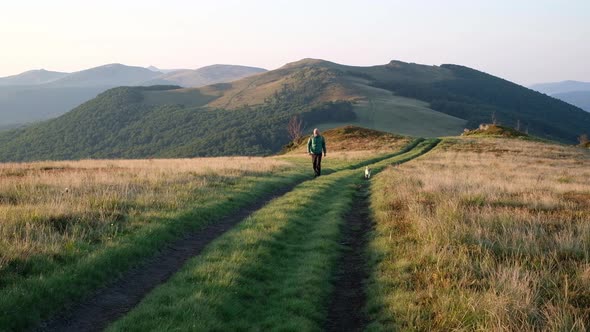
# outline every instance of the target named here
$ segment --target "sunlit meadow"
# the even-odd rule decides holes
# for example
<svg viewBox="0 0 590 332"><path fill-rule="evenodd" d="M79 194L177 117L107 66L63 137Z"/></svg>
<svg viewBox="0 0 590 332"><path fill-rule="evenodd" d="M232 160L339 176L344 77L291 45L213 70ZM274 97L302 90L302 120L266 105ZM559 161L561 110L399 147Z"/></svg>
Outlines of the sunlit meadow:
<svg viewBox="0 0 590 332"><path fill-rule="evenodd" d="M376 320L370 327L375 330L398 328L405 330L442 331L455 330L582 331L590 327L590 154L584 149L519 140L483 138L479 139L448 139L438 148L429 154L412 162L388 170L377 176L373 189L373 206L377 223L370 252L376 266L369 287L369 311Z"/></svg>

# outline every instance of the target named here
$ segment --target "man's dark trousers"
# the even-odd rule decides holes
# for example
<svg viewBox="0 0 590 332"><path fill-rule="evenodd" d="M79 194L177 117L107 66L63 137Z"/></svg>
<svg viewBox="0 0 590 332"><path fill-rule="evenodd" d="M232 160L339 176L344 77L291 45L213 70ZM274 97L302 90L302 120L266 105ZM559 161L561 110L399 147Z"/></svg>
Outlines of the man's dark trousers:
<svg viewBox="0 0 590 332"><path fill-rule="evenodd" d="M312 154L312 158L314 173L315 171L315 176L320 176L321 174L321 165L322 155L321 153L319 154Z"/></svg>

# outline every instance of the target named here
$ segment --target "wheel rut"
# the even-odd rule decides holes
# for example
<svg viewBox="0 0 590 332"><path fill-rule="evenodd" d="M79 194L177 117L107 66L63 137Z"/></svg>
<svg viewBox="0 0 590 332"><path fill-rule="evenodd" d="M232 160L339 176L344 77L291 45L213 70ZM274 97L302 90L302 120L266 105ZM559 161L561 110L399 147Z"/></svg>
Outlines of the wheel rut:
<svg viewBox="0 0 590 332"><path fill-rule="evenodd" d="M268 194L248 206L242 208L199 230L193 231L163 248L155 255L145 260L139 265L127 271L114 281L78 302L71 305L39 325L34 331L101 331L131 310L154 288L164 283L190 259L200 254L207 245L272 200L289 192L306 180L302 179ZM368 273L364 263L363 251L367 242L366 235L370 228L368 201L368 181L365 181L358 189L354 199L354 207L348 215L344 233L344 244L348 251L339 263L343 277L338 278L333 303L330 308L329 331L354 331L350 327L356 326L363 327L366 321L362 313L365 299L363 283ZM346 318L349 325L342 325L341 318ZM380 161L371 159L370 163ZM412 144L410 150L416 147ZM354 166L360 167L363 163Z"/></svg>
<svg viewBox="0 0 590 332"><path fill-rule="evenodd" d="M368 199L369 181L357 186L351 209L344 217L345 221L341 243L344 248L338 263L334 278L334 289L328 311L328 315L325 331L362 331L368 321L364 313L364 308L366 301L366 295L364 289L364 283L368 276L368 269L365 262L365 250L368 243L367 235L372 228Z"/></svg>
<svg viewBox="0 0 590 332"><path fill-rule="evenodd" d="M298 181L297 183L281 188L260 199L254 203L237 211L202 229L191 232L182 238L168 245L153 257L149 258L140 265L128 271L115 281L96 292L84 300L68 308L63 312L44 322L33 331L102 331L111 323L121 317L135 307L152 289L165 282L184 265L186 261L200 254L207 245L254 212L264 206L270 201L287 193L302 181Z"/></svg>
<svg viewBox="0 0 590 332"><path fill-rule="evenodd" d="M371 216L369 200L370 192L370 181L366 180L356 186L351 208L344 218L341 243L344 247L337 263L334 274L333 291L328 308L328 314L324 327L324 331L335 332L363 331L367 325L369 321L365 311L365 307L367 296L365 290L365 284L370 270L366 260L366 250L369 240L369 233L373 228L373 222ZM431 140L429 144L423 148L419 154L403 161L391 164L396 165L409 161L425 154L437 146L440 140Z"/></svg>

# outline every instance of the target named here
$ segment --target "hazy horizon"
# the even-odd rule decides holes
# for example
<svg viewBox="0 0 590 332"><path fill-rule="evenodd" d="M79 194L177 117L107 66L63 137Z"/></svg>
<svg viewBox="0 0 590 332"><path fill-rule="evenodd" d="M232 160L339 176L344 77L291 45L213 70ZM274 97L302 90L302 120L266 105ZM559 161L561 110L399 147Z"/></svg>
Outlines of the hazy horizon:
<svg viewBox="0 0 590 332"><path fill-rule="evenodd" d="M410 3L402 1L373 1L369 3L350 1L297 2L279 1L260 1L244 3L232 0L213 4L187 1L129 1L121 3L111 0L91 5L65 0L48 3L30 0L5 4L0 22L0 33L3 51L0 55L0 76L8 76L35 69L71 72L111 63L145 67L152 65L161 68L197 68L218 63L262 67L270 70L303 58L319 58L343 64L364 66L383 64L396 60L432 65L451 63L468 66L524 85L565 80L590 81L590 68L587 64L590 53L587 37L590 32L590 2L577 0L564 3L546 0L536 1L477 3L462 0L444 2L424 1Z"/></svg>

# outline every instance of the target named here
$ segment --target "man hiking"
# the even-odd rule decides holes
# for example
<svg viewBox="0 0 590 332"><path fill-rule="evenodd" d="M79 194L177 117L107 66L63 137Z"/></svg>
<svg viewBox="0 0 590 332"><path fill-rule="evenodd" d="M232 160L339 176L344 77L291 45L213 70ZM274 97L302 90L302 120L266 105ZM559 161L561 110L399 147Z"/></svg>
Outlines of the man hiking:
<svg viewBox="0 0 590 332"><path fill-rule="evenodd" d="M313 166L314 172L316 177L321 175L321 169L322 151L325 158L326 154L326 149L325 140L323 136L321 136L319 131L316 127L313 131L313 135L309 138L308 143L308 152L312 157Z"/></svg>

